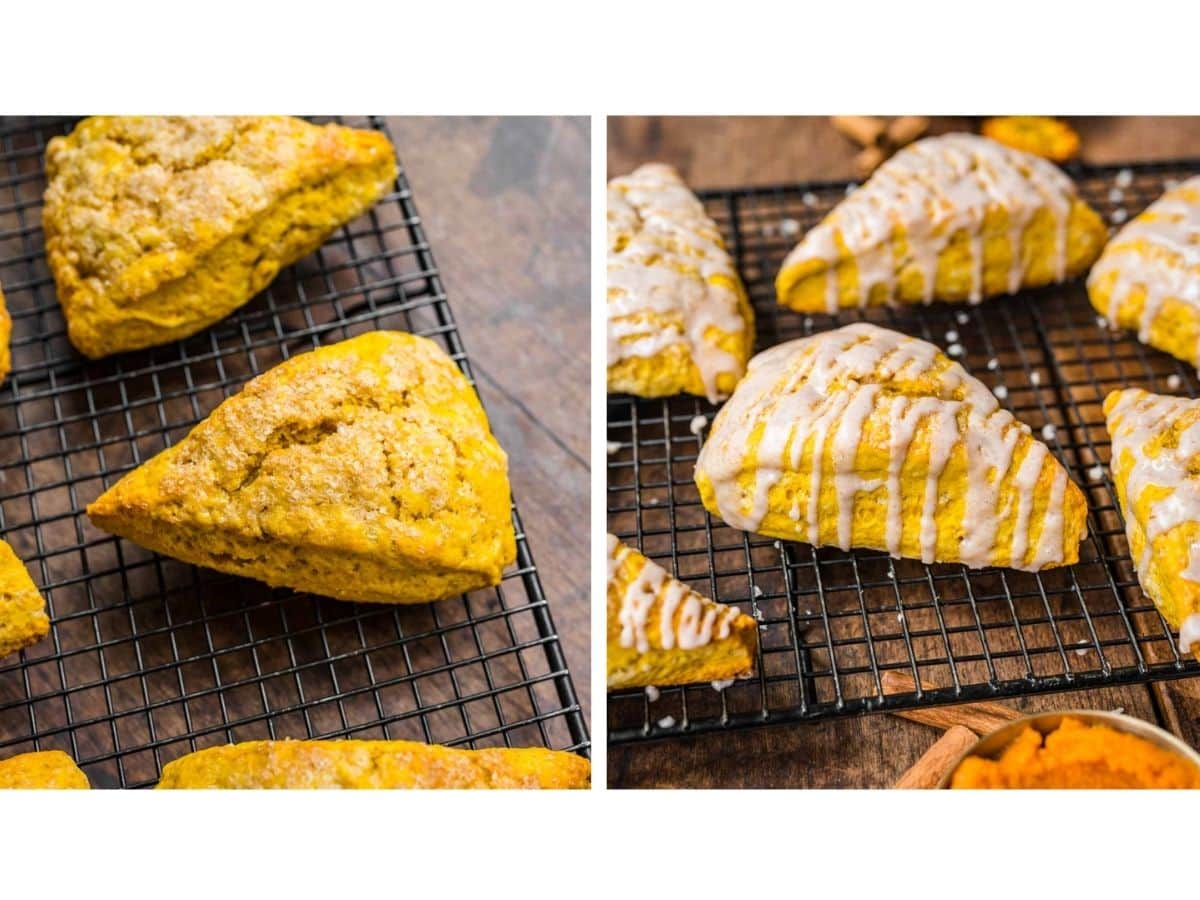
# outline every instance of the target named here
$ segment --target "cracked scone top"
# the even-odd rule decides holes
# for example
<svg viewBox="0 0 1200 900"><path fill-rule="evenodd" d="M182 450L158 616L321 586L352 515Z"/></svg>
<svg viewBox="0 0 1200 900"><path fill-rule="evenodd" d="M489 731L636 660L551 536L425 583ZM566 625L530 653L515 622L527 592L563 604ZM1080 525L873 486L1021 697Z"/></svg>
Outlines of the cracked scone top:
<svg viewBox="0 0 1200 900"><path fill-rule="evenodd" d="M1103 403L1107 426L1112 442L1112 474L1140 586L1172 627L1178 629L1181 652L1200 654L1200 400L1152 394L1139 388L1111 392Z"/></svg>
<svg viewBox="0 0 1200 900"><path fill-rule="evenodd" d="M1126 225L1110 241L1089 276L1087 285L1092 305L1107 318L1109 326L1136 329L1141 341L1200 367L1200 177L1195 177L1168 191Z"/></svg>
<svg viewBox="0 0 1200 900"><path fill-rule="evenodd" d="M898 152L806 235L786 258L775 283L780 304L802 312L836 312L839 308L939 300L979 302L982 298L1062 281L1083 273L1098 255L1106 237L1106 228L1095 212L1076 196L1076 187L1064 173L1044 159L971 134L950 134L921 140Z"/></svg>
<svg viewBox="0 0 1200 900"><path fill-rule="evenodd" d="M487 418L473 389L451 359L431 340L399 332L372 332L289 359L250 382L241 392L227 399L180 442L128 474L86 509L96 526L168 556L222 571L340 599L403 603L429 601L496 583L516 556L506 456L490 432Z"/></svg>
<svg viewBox="0 0 1200 900"><path fill-rule="evenodd" d="M48 634L50 626L45 601L32 580L24 564L5 541L0 540L0 658L36 643Z"/></svg>
<svg viewBox="0 0 1200 900"><path fill-rule="evenodd" d="M698 594L662 567L609 534L608 539L607 618L607 686L611 689L710 681L717 682L751 675L757 648L757 621L734 606L719 604Z"/></svg>
<svg viewBox="0 0 1200 900"><path fill-rule="evenodd" d="M1032 437L1029 428L1001 407L989 389L929 343L863 322L777 346L751 359L748 374L716 418L697 461L695 476L705 508L735 528L819 546L868 547L929 562L960 562L972 567L995 565L1034 571L1075 562L1087 523L1084 496L1046 446Z"/></svg>
<svg viewBox="0 0 1200 900"><path fill-rule="evenodd" d="M608 391L651 397L667 396L683 392L705 396L714 403L725 398L743 374L754 342L753 315L747 296L715 223L705 214L703 206L670 166L646 163L631 174L611 180L608 187L607 327Z"/></svg>
<svg viewBox="0 0 1200 900"><path fill-rule="evenodd" d="M382 133L332 125L318 126L290 117L95 117L84 120L67 136L53 139L47 147L44 216L47 255L73 346L91 358L166 343L196 333L237 309L270 283L279 270L315 250L335 229L364 212L389 190L397 171L392 146Z"/></svg>
<svg viewBox="0 0 1200 900"><path fill-rule="evenodd" d="M52 750L26 753L0 760L0 789L89 789L90 785L86 775L78 767L72 758L62 751Z"/></svg>

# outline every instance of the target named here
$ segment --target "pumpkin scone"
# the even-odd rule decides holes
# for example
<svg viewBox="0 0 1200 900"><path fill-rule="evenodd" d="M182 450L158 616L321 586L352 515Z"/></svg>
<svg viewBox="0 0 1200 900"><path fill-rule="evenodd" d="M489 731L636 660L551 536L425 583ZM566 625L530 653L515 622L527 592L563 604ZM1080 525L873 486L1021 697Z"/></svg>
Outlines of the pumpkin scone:
<svg viewBox="0 0 1200 900"><path fill-rule="evenodd" d="M0 761L0 789L90 789L90 782L69 755L61 751L53 750L22 754Z"/></svg>
<svg viewBox="0 0 1200 900"><path fill-rule="evenodd" d="M1136 388L1111 392L1104 402L1107 428L1112 441L1111 471L1139 584L1171 627L1178 630L1180 651L1200 656L1200 400L1159 395Z"/></svg>
<svg viewBox="0 0 1200 900"><path fill-rule="evenodd" d="M248 383L241 392L227 399L181 441L128 474L86 509L93 524L155 551L201 566L340 599L392 603L427 602L497 583L516 556L506 456L494 438L477 395L456 365L433 341L405 333L379 331L293 357Z"/></svg>
<svg viewBox="0 0 1200 900"><path fill-rule="evenodd" d="M727 397L743 374L754 344L754 318L748 297L715 223L707 216L701 203L671 167L661 164L645 164L631 174L609 181L607 219L607 391L652 398L690 392L716 402Z"/></svg>
<svg viewBox="0 0 1200 900"><path fill-rule="evenodd" d="M1049 161L975 135L951 134L923 139L898 152L808 233L786 258L775 282L779 304L803 313L836 312L839 308L954 301L978 302L987 297L1068 280L1085 272L1100 252L1108 232L1098 215L1078 196L1073 182Z"/></svg>
<svg viewBox="0 0 1200 900"><path fill-rule="evenodd" d="M720 604L701 596L657 564L609 534L608 539L607 624L607 685L609 689L724 681L752 675L758 643L757 621L736 607Z"/></svg>
<svg viewBox="0 0 1200 900"><path fill-rule="evenodd" d="M538 748L465 750L407 741L361 740L336 740L328 741L251 741L197 751L165 765L158 789L582 789L590 785L590 761L573 753Z"/></svg>
<svg viewBox="0 0 1200 900"><path fill-rule="evenodd" d="M1003 566L1030 571L1076 563L1079 543L1086 534L1086 499L1051 452L999 403L990 390L932 344L866 323L858 323L774 347L751 360L748 374L716 418L696 464L695 477L705 508L735 528L816 546L865 547L926 562L962 563L970 567Z"/></svg>
<svg viewBox="0 0 1200 900"><path fill-rule="evenodd" d="M44 221L47 255L73 346L91 358L172 342L200 331L242 306L272 281L280 269L316 250L335 229L365 212L391 188L397 170L393 148L383 133L276 117L95 117L84 120L68 136L54 138L47 146Z"/></svg>
<svg viewBox="0 0 1200 900"><path fill-rule="evenodd" d="M11 318L8 313L2 288L0 288L0 384L2 384L11 369L10 343L12 327Z"/></svg>
<svg viewBox="0 0 1200 900"><path fill-rule="evenodd" d="M0 658L36 643L48 634L50 625L45 602L23 563L5 541L0 540Z"/></svg>
<svg viewBox="0 0 1200 900"><path fill-rule="evenodd" d="M1136 329L1141 341L1200 368L1200 177L1194 177L1167 192L1113 236L1088 278L1088 293L1094 308L1105 316L1111 327Z"/></svg>

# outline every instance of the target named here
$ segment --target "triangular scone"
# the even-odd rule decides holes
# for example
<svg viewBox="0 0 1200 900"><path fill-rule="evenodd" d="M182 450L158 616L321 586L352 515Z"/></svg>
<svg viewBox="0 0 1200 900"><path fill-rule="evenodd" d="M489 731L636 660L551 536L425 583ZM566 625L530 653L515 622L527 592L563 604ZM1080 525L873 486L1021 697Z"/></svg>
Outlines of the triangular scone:
<svg viewBox="0 0 1200 900"><path fill-rule="evenodd" d="M0 789L90 789L90 784L87 777L64 751L53 750L21 754L0 761Z"/></svg>
<svg viewBox="0 0 1200 900"><path fill-rule="evenodd" d="M1181 651L1195 653L1200 659L1200 400L1157 395L1138 388L1110 392L1104 403L1107 428L1112 441L1111 470L1139 583L1172 628L1179 630Z"/></svg>
<svg viewBox="0 0 1200 900"><path fill-rule="evenodd" d="M743 374L754 344L754 319L749 300L715 223L706 215L703 206L670 166L648 163L629 175L612 180L608 185L607 330L608 361L607 392L653 397L687 393L705 396L713 402L726 398Z"/></svg>
<svg viewBox="0 0 1200 900"><path fill-rule="evenodd" d="M609 689L724 681L752 675L758 643L757 621L734 607L720 604L699 595L655 563L609 534L608 541L607 622L607 685Z"/></svg>
<svg viewBox="0 0 1200 900"><path fill-rule="evenodd" d="M248 741L197 751L166 764L157 789L584 789L590 785L590 761L574 753L538 748L490 748L470 750L406 741L364 740L284 741Z"/></svg>
<svg viewBox="0 0 1200 900"><path fill-rule="evenodd" d="M451 359L432 341L402 332L372 332L292 358L250 382L240 393L224 401L182 441L131 472L86 509L94 524L155 551L201 566L341 599L402 603L428 601L497 583L515 555L506 455L495 440L474 390Z"/></svg>
<svg viewBox="0 0 1200 900"><path fill-rule="evenodd" d="M2 383L11 369L10 341L12 328L11 319L7 311L3 292L0 288L0 383Z"/></svg>
<svg viewBox="0 0 1200 900"><path fill-rule="evenodd" d="M289 117L95 117L84 120L67 136L53 139L47 147L44 221L47 255L73 346L91 358L171 342L200 331L240 307L270 283L280 269L316 250L334 230L367 210L390 189L397 171L393 149L382 132L317 125Z"/></svg>
<svg viewBox="0 0 1200 900"><path fill-rule="evenodd" d="M1110 326L1136 329L1141 341L1200 367L1200 175L1165 193L1112 237L1088 278L1088 291L1093 306L1106 317Z"/></svg>
<svg viewBox="0 0 1200 900"><path fill-rule="evenodd" d="M972 567L1003 566L1032 571L1077 562L1079 544L1086 532L1085 496L1045 445L998 403L991 391L931 344L864 322L774 347L751 360L747 376L717 416L696 463L695 477L705 508L734 527L774 537L842 548L864 547L930 562L960 562Z"/></svg>
<svg viewBox="0 0 1200 900"><path fill-rule="evenodd" d="M785 260L775 283L780 304L801 312L835 312L841 307L930 302L934 300L979 302L982 298L1062 281L1082 274L1100 253L1107 231L1097 214L1077 196L1073 182L1049 161L976 135L952 134L924 139L898 152L806 235Z"/></svg>
<svg viewBox="0 0 1200 900"><path fill-rule="evenodd" d="M46 636L50 627L45 601L32 580L25 566L6 542L0 539L0 658L36 643Z"/></svg>

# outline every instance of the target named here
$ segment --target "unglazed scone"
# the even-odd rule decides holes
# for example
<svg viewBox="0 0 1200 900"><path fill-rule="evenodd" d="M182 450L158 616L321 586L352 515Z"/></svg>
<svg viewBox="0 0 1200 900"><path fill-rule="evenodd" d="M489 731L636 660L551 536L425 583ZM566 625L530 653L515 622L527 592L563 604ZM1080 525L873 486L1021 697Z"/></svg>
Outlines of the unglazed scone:
<svg viewBox="0 0 1200 900"><path fill-rule="evenodd" d="M237 309L269 284L280 269L314 251L337 228L366 211L389 190L397 172L393 148L382 133L330 125L318 126L290 117L92 117L81 122L68 136L53 139L47 147L44 222L47 255L73 346L91 358L171 342L198 332Z"/></svg>
<svg viewBox="0 0 1200 900"><path fill-rule="evenodd" d="M292 358L248 383L240 393L224 401L182 441L129 473L86 509L95 525L153 550L201 566L340 599L397 603L426 602L497 583L516 556L506 455L495 440L477 395L453 361L432 341L402 332L372 332Z"/></svg>
<svg viewBox="0 0 1200 900"><path fill-rule="evenodd" d="M0 789L90 789L90 784L86 776L66 753L56 750L22 754L0 761Z"/></svg>
<svg viewBox="0 0 1200 900"><path fill-rule="evenodd" d="M1093 305L1113 327L1136 329L1141 341L1196 366L1200 366L1200 177L1193 178L1168 191L1120 230L1109 243L1088 278L1088 292Z"/></svg>
<svg viewBox="0 0 1200 900"><path fill-rule="evenodd" d="M158 789L208 788L235 789L576 789L590 786L590 763L574 753L537 748L464 750L407 741L360 740L329 741L252 741L197 751L165 765Z"/></svg>
<svg viewBox="0 0 1200 900"><path fill-rule="evenodd" d="M859 323L777 346L751 359L748 374L716 418L696 464L695 477L705 508L735 528L816 546L863 547L931 562L959 562L971 567L1002 566L1032 571L1074 563L1086 529L1085 497L1045 445L1031 436L1030 429L1001 407L990 390L931 344L865 323Z"/></svg>
<svg viewBox="0 0 1200 900"><path fill-rule="evenodd" d="M757 621L734 607L720 604L699 595L658 565L610 534L608 538L607 624L607 685L610 689L723 681L751 676L754 666L758 641Z"/></svg>
<svg viewBox="0 0 1200 900"><path fill-rule="evenodd" d="M11 369L10 343L12 327L11 320L6 307L3 291L0 288L0 383L2 383Z"/></svg>
<svg viewBox="0 0 1200 900"><path fill-rule="evenodd" d="M1138 388L1110 392L1104 403L1107 428L1112 441L1111 470L1139 583L1171 627L1179 631L1180 651L1200 655L1200 400L1152 394Z"/></svg>
<svg viewBox="0 0 1200 900"><path fill-rule="evenodd" d="M965 300L974 303L991 296L1062 281L1083 274L1100 253L1107 231L1099 216L1078 196L1073 182L1053 164L1041 158L972 134L953 134L923 139L898 152L806 235L785 260L775 283L780 304L803 313L836 312L839 308Z"/></svg>
<svg viewBox="0 0 1200 900"><path fill-rule="evenodd" d="M743 374L754 344L754 319L748 297L715 223L707 216L701 203L669 165L645 164L631 174L608 182L607 247L607 391L652 398L690 392L716 402L727 397Z"/></svg>
<svg viewBox="0 0 1200 900"><path fill-rule="evenodd" d="M50 627L45 601L32 580L24 564L5 541L0 540L0 658L36 643L46 636Z"/></svg>

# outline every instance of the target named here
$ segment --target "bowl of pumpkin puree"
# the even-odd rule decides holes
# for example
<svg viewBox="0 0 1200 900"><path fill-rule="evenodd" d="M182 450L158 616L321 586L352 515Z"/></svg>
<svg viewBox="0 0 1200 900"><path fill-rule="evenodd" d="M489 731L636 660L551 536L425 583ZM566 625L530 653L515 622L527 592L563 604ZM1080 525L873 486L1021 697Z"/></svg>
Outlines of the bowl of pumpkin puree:
<svg viewBox="0 0 1200 900"><path fill-rule="evenodd" d="M940 786L958 789L1200 789L1200 754L1177 737L1140 719L1118 713L1079 710L1038 714L1018 719L989 734L966 751L948 770Z"/></svg>

